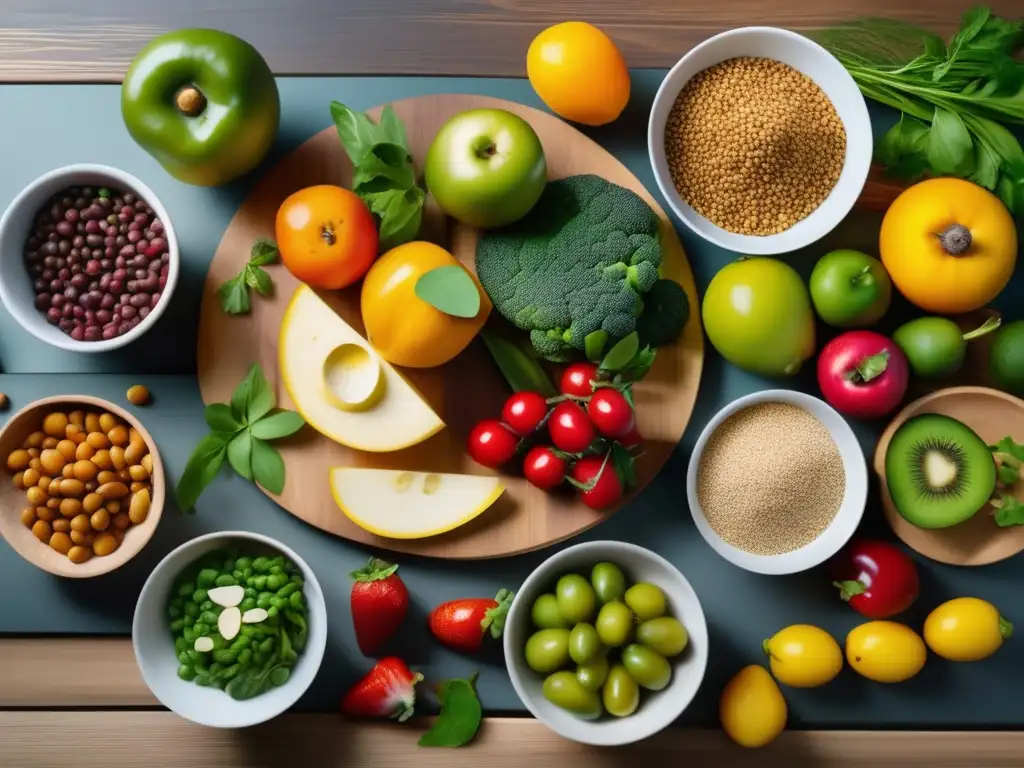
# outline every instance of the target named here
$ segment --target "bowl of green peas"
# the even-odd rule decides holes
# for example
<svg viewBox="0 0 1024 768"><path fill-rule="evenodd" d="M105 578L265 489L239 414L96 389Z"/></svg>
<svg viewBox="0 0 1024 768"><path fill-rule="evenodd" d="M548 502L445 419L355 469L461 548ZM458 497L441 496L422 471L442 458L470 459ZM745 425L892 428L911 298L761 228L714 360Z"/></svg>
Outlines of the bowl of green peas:
<svg viewBox="0 0 1024 768"><path fill-rule="evenodd" d="M251 532L229 531L200 536L174 549L155 568L143 586L136 605L132 630L133 649L144 681L162 704L188 720L211 727L238 728L262 723L286 711L305 693L319 670L326 644L326 606L320 586L309 566L291 549L268 537Z"/></svg>

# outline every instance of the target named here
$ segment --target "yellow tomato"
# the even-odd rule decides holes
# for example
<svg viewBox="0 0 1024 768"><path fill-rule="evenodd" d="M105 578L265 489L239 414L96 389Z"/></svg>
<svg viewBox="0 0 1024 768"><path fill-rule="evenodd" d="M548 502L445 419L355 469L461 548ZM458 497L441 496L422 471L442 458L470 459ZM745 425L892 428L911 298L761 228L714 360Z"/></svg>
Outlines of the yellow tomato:
<svg viewBox="0 0 1024 768"><path fill-rule="evenodd" d="M772 741L785 729L788 713L787 704L779 687L765 669L758 665L751 665L744 668L731 679L720 696L719 709L720 720L725 733L741 746L752 748L765 746Z"/></svg>
<svg viewBox="0 0 1024 768"><path fill-rule="evenodd" d="M538 95L551 110L567 120L593 126L603 125L616 119L626 106L630 95L630 81L628 68L619 50L607 35L592 25L577 20L554 25L544 30L532 41L527 54L527 72L529 80Z"/></svg>
<svg viewBox="0 0 1024 768"><path fill-rule="evenodd" d="M975 597L962 597L948 601L934 609L927 618L924 625L924 638L929 648L939 656L952 661L976 661L984 659L996 652L1012 634L1012 624L1000 615L999 611L990 603Z"/></svg>
<svg viewBox="0 0 1024 768"><path fill-rule="evenodd" d="M763 643L764 650L770 657L771 670L777 680L790 687L809 688L826 684L836 677L842 668L842 651L833 637L818 627L800 624L787 627Z"/></svg>
<svg viewBox="0 0 1024 768"><path fill-rule="evenodd" d="M924 642L918 634L905 625L889 621L871 621L854 628L848 635L846 641L846 658L851 667L861 675L876 682L889 683L903 682L913 677L923 668L927 653Z"/></svg>
<svg viewBox="0 0 1024 768"><path fill-rule="evenodd" d="M924 310L940 314L955 314L969 312L985 306L1003 290L1013 273L1017 255L1017 235L1013 219L1000 199L980 186L962 179L937 178L920 182L901 193L888 209L882 223L879 245L881 259L896 287L911 302Z"/></svg>
<svg viewBox="0 0 1024 768"><path fill-rule="evenodd" d="M480 309L474 318L455 317L440 310L416 296L416 284L420 277L436 268L460 264L450 253L436 245L416 240L396 247L376 259L364 279L361 295L361 312L368 340L385 360L396 365L417 368L435 367L448 362L467 346L486 321L493 306L474 274L470 275L480 295Z"/></svg>

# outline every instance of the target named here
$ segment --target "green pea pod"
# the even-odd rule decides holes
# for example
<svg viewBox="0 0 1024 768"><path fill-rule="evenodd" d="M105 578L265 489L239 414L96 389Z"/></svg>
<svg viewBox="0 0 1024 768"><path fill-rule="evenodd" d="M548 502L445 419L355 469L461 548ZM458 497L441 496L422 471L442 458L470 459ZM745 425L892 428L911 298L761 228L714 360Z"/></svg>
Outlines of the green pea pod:
<svg viewBox="0 0 1024 768"><path fill-rule="evenodd" d="M283 566L279 563L271 566L269 572L272 574L278 575L283 573Z"/></svg>
<svg viewBox="0 0 1024 768"><path fill-rule="evenodd" d="M188 597L192 595L196 588L195 584L190 582L186 582L179 587L178 591L178 595L184 597Z"/></svg>
<svg viewBox="0 0 1024 768"><path fill-rule="evenodd" d="M547 397L555 396L557 392L544 370L533 356L513 342L484 328L479 334L506 381L514 392L525 391L535 391Z"/></svg>
<svg viewBox="0 0 1024 768"><path fill-rule="evenodd" d="M273 619L277 617L279 612L279 608L275 605L271 605L267 610L268 615L268 619Z"/></svg>
<svg viewBox="0 0 1024 768"><path fill-rule="evenodd" d="M247 637L253 637L258 634L258 630L256 626L247 624L240 627L240 634Z"/></svg>
<svg viewBox="0 0 1024 768"><path fill-rule="evenodd" d="M169 618L174 619L180 618L183 614L183 604L172 604L168 606L168 614Z"/></svg>
<svg viewBox="0 0 1024 768"><path fill-rule="evenodd" d="M210 686L223 690L227 683L227 681L218 676L216 677L212 677L210 682Z"/></svg>
<svg viewBox="0 0 1024 768"><path fill-rule="evenodd" d="M244 579L248 579L252 577L254 573L254 571L251 566L245 567L242 572Z"/></svg>
<svg viewBox="0 0 1024 768"><path fill-rule="evenodd" d="M218 633L214 633L210 635L213 645L213 650L219 650L223 649L227 647L227 643L223 637Z"/></svg>
<svg viewBox="0 0 1024 768"><path fill-rule="evenodd" d="M210 665L208 671L211 676L217 676L224 667L224 665L219 662L215 662Z"/></svg>
<svg viewBox="0 0 1024 768"><path fill-rule="evenodd" d="M300 587L296 584L292 583L288 583L281 588L277 592L277 597L281 598L285 598L296 592Z"/></svg>
<svg viewBox="0 0 1024 768"><path fill-rule="evenodd" d="M255 588L251 587L245 587L244 594L245 598L250 598L254 600L258 597L259 593Z"/></svg>
<svg viewBox="0 0 1024 768"><path fill-rule="evenodd" d="M192 663L192 660L189 655L189 651L185 650L178 654L178 658L179 662L183 665L188 665Z"/></svg>
<svg viewBox="0 0 1024 768"><path fill-rule="evenodd" d="M177 618L170 622L170 628L172 632L178 632L182 630L185 626L185 622L183 618Z"/></svg>
<svg viewBox="0 0 1024 768"><path fill-rule="evenodd" d="M275 595L265 592L259 595L256 603L257 607L264 609L268 609L271 605L271 601Z"/></svg>
<svg viewBox="0 0 1024 768"><path fill-rule="evenodd" d="M237 581L235 582L240 582L244 577L243 571L237 568L231 572L231 576Z"/></svg>
<svg viewBox="0 0 1024 768"><path fill-rule="evenodd" d="M271 564L268 558L261 556L253 560L252 566L257 573L266 573L269 569Z"/></svg>
<svg viewBox="0 0 1024 768"><path fill-rule="evenodd" d="M204 600L199 606L200 611L209 611L215 609L215 604L209 600Z"/></svg>
<svg viewBox="0 0 1024 768"><path fill-rule="evenodd" d="M229 647L231 650L237 653L251 644L251 638L248 636L239 634Z"/></svg>
<svg viewBox="0 0 1024 768"><path fill-rule="evenodd" d="M237 559L235 565L236 568L244 571L246 569L252 567L253 559L247 556L242 556Z"/></svg>
<svg viewBox="0 0 1024 768"><path fill-rule="evenodd" d="M222 574L229 573L234 570L235 564L233 556L232 558L225 559L221 565L220 570Z"/></svg>
<svg viewBox="0 0 1024 768"><path fill-rule="evenodd" d="M257 651L253 654L252 661L255 666L262 666L266 661L269 657L269 653L265 653L261 651Z"/></svg>
<svg viewBox="0 0 1024 768"><path fill-rule="evenodd" d="M212 611L203 611L199 617L199 621L210 626L216 626L218 623L219 614Z"/></svg>
<svg viewBox="0 0 1024 768"><path fill-rule="evenodd" d="M271 600L271 606L276 608L279 610L283 609L289 604L285 598L274 596Z"/></svg>
<svg viewBox="0 0 1024 768"><path fill-rule="evenodd" d="M195 622L194 618L186 615L183 619L185 627L191 628Z"/></svg>
<svg viewBox="0 0 1024 768"><path fill-rule="evenodd" d="M297 609L301 609L304 604L304 598L303 593L299 591L294 591L289 597L289 603L293 608Z"/></svg>
<svg viewBox="0 0 1024 768"><path fill-rule="evenodd" d="M193 682L197 685L205 687L210 686L211 682L211 676L207 673L199 673L194 677Z"/></svg>
<svg viewBox="0 0 1024 768"><path fill-rule="evenodd" d="M239 652L237 662L238 663L244 666L248 666L251 664L253 655L251 648L244 648Z"/></svg>
<svg viewBox="0 0 1024 768"><path fill-rule="evenodd" d="M219 677L225 680L230 680L242 671L242 665L236 663L226 668L220 673Z"/></svg>
<svg viewBox="0 0 1024 768"><path fill-rule="evenodd" d="M295 583L301 587L304 585L304 579L300 573L293 573L289 579L294 583Z"/></svg>
<svg viewBox="0 0 1024 768"><path fill-rule="evenodd" d="M254 581L253 585L255 589L260 590L265 590L267 581L267 576L264 575L254 576Z"/></svg>
<svg viewBox="0 0 1024 768"><path fill-rule="evenodd" d="M190 618L195 619L200 613L200 606L193 602L188 602L184 607L184 611L186 616Z"/></svg>
<svg viewBox="0 0 1024 768"><path fill-rule="evenodd" d="M236 579L232 575L228 574L223 574L218 576L214 583L218 586L231 586L236 584Z"/></svg>
<svg viewBox="0 0 1024 768"><path fill-rule="evenodd" d="M196 672L190 665L182 664L178 669L177 674L179 678L185 681L192 681L196 676Z"/></svg>
<svg viewBox="0 0 1024 768"><path fill-rule="evenodd" d="M196 603L201 603L207 599L207 589L203 588L197 588L192 594L192 600Z"/></svg>
<svg viewBox="0 0 1024 768"><path fill-rule="evenodd" d="M285 685L290 677L290 669L287 667L277 667L270 672L269 679L273 686L278 687Z"/></svg>
<svg viewBox="0 0 1024 768"><path fill-rule="evenodd" d="M190 665L193 664L201 659L202 657L201 653L193 648L186 651Z"/></svg>
<svg viewBox="0 0 1024 768"><path fill-rule="evenodd" d="M266 588L272 592L275 592L287 583L287 578L282 578L284 574L272 574L267 577Z"/></svg>
<svg viewBox="0 0 1024 768"><path fill-rule="evenodd" d="M199 636L192 628L187 627L182 630L182 635L184 639L186 644L189 646L193 645L195 641Z"/></svg>
<svg viewBox="0 0 1024 768"><path fill-rule="evenodd" d="M265 653L271 652L274 646L275 642L276 636L266 637L259 645L260 652Z"/></svg>
<svg viewBox="0 0 1024 768"><path fill-rule="evenodd" d="M229 664L234 663L237 657L236 652L228 648L214 650L212 653L214 660L222 664Z"/></svg>
<svg viewBox="0 0 1024 768"><path fill-rule="evenodd" d="M179 636L175 640L175 651L177 655L184 651L189 647L184 638Z"/></svg>
<svg viewBox="0 0 1024 768"><path fill-rule="evenodd" d="M215 585L215 581L219 573L215 570L211 568L203 568L199 573L196 580L198 586L203 587L207 589Z"/></svg>
<svg viewBox="0 0 1024 768"><path fill-rule="evenodd" d="M247 597L238 605L239 609L243 614L249 610L257 607L256 600L254 597Z"/></svg>
<svg viewBox="0 0 1024 768"><path fill-rule="evenodd" d="M198 622L193 625L193 630L201 636L205 635L211 631L211 627L207 624L202 622Z"/></svg>

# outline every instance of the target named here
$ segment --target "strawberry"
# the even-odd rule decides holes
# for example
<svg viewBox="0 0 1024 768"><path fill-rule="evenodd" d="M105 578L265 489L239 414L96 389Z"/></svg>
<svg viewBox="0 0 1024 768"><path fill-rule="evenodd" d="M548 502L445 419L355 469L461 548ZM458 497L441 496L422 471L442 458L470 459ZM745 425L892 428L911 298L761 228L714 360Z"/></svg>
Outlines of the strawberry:
<svg viewBox="0 0 1024 768"><path fill-rule="evenodd" d="M415 703L415 685L424 678L422 674L411 672L405 662L395 657L388 657L378 661L368 674L348 691L342 700L341 709L344 714L357 717L387 717L394 718L401 722L407 719L413 714Z"/></svg>
<svg viewBox="0 0 1024 768"><path fill-rule="evenodd" d="M442 604L433 609L429 616L429 624L432 634L442 643L457 650L472 653L480 650L485 634L489 633L494 638L501 638L507 613L515 594L511 592L502 588L494 599L468 598L453 600Z"/></svg>
<svg viewBox="0 0 1024 768"><path fill-rule="evenodd" d="M370 656L377 652L382 645L395 634L403 620L408 608L409 598L407 588L396 572L398 566L372 557L367 566L350 574L355 581L351 591L351 612L358 645L363 655Z"/></svg>

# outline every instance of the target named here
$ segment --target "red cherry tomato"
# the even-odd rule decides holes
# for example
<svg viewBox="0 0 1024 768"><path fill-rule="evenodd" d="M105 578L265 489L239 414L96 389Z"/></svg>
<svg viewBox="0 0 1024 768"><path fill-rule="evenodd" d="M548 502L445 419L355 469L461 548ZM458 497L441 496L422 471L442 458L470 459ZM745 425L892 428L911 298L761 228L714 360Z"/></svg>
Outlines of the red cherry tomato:
<svg viewBox="0 0 1024 768"><path fill-rule="evenodd" d="M918 575L914 563L902 550L885 541L857 540L851 543L832 563L832 572L835 578L834 585L840 590L840 594L857 612L871 619L886 619L907 610L917 599L920 587Z"/></svg>
<svg viewBox="0 0 1024 768"><path fill-rule="evenodd" d="M578 483L588 486L593 482L593 486L585 490L580 489L580 497L584 504L598 512L606 509L619 501L623 495L623 487L618 475L610 459L606 461L604 456L589 456L581 459L574 464L572 471L573 479Z"/></svg>
<svg viewBox="0 0 1024 768"><path fill-rule="evenodd" d="M566 462L554 452L553 448L538 445L532 448L527 454L524 460L523 469L526 479L536 487L547 490L555 487L562 483L566 474Z"/></svg>
<svg viewBox="0 0 1024 768"><path fill-rule="evenodd" d="M548 409L546 400L540 393L529 391L525 391L516 393L509 397L503 408L502 415L502 421L514 432L522 437L526 437L534 432L546 416Z"/></svg>
<svg viewBox="0 0 1024 768"><path fill-rule="evenodd" d="M610 438L616 438L623 437L631 431L635 422L633 410L626 398L620 391L607 387L596 389L587 405L587 414L591 422L603 436Z"/></svg>
<svg viewBox="0 0 1024 768"><path fill-rule="evenodd" d="M560 381L560 389L563 394L578 397L589 397L594 392L590 382L598 378L598 370L597 366L587 362L578 362L570 365L565 368Z"/></svg>
<svg viewBox="0 0 1024 768"><path fill-rule="evenodd" d="M568 453L578 453L589 447L596 437L595 429L580 406L571 401L564 401L555 406L548 421L548 430L552 441L557 448Z"/></svg>
<svg viewBox="0 0 1024 768"><path fill-rule="evenodd" d="M480 422L471 430L467 443L467 450L473 460L485 467L492 468L497 468L507 463L515 455L518 445L518 438L512 431L498 420L488 419Z"/></svg>

